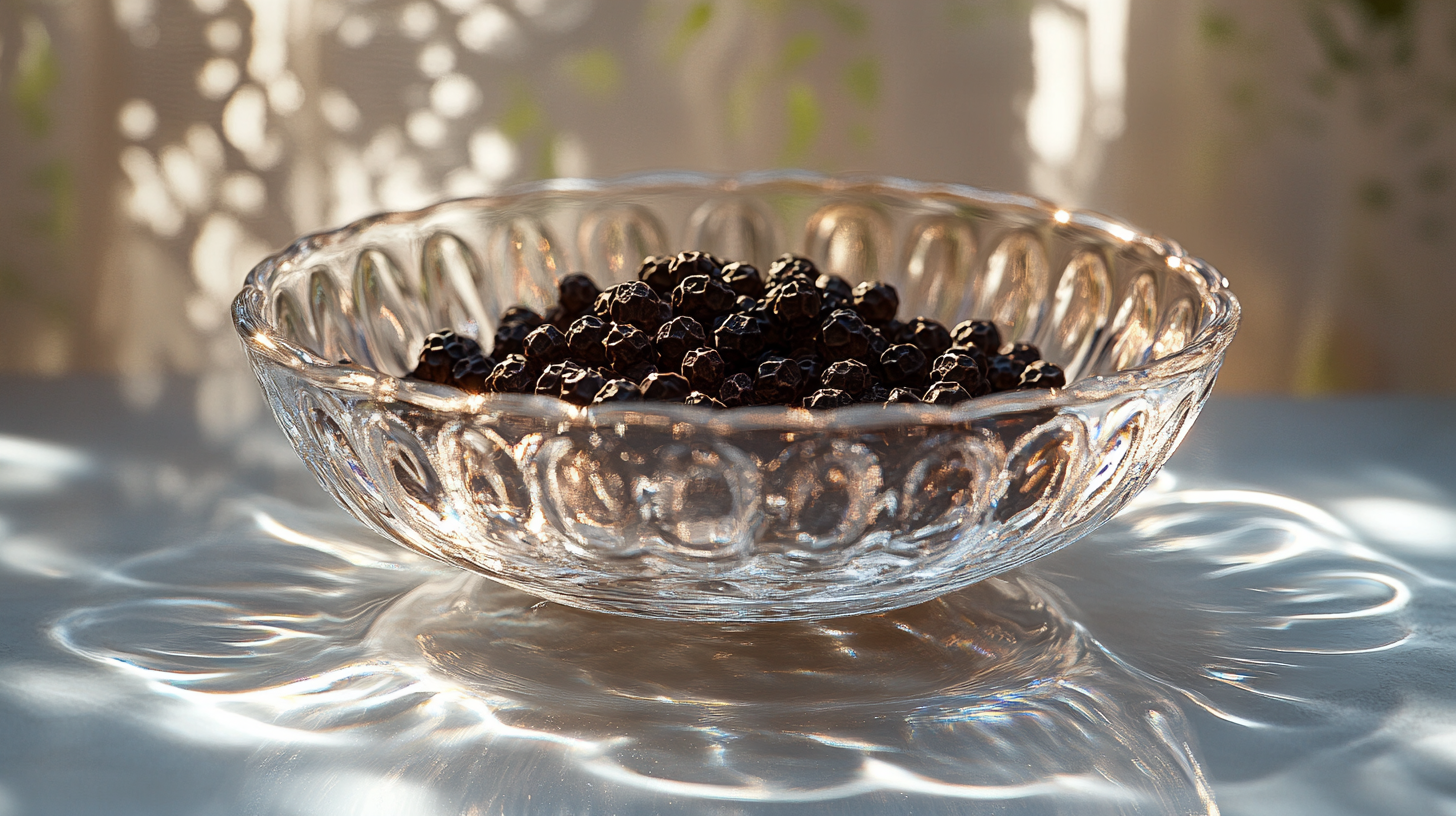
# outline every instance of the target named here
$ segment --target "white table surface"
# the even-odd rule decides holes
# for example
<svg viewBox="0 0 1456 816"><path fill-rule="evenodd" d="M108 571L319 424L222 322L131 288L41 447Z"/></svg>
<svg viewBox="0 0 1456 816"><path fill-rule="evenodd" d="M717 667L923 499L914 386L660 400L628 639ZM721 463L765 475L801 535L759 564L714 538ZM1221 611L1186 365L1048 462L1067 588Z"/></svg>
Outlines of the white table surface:
<svg viewBox="0 0 1456 816"><path fill-rule="evenodd" d="M885 618L838 621L781 636L749 628L687 629L563 610L407 555L356 524L322 492L271 426L226 442L208 441L190 416L189 382L172 383L157 410L130 412L103 378L36 379L0 378L0 816L165 814L876 813L1456 814L1456 428L1456 400L1435 398L1214 398L1155 487L1104 529L1000 583ZM949 646L991 644L989 616L1037 629L1060 651L1023 637L1015 660L947 656ZM838 638L838 653L814 651Z"/></svg>

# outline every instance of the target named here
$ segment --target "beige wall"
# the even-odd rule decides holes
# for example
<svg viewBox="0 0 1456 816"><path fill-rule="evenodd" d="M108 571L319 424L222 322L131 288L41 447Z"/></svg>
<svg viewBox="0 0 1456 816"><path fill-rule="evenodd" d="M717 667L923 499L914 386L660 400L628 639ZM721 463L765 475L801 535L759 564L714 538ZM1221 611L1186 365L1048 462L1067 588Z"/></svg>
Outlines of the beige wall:
<svg viewBox="0 0 1456 816"><path fill-rule="evenodd" d="M1246 324L1230 355L1221 391L1318 391L1370 388L1449 392L1456 388L1456 334L1446 313L1456 301L1450 180L1456 158L1456 9L1436 0L1398 4L1248 0L1008 0L893 2L486 0L125 0L59 3L31 0L0 5L0 190L0 371L119 370L138 402L155 398L168 371L207 372L199 400L221 417L254 394L226 321L226 304L250 264L291 237L380 209L406 208L550 174L610 175L661 167L728 171L776 166L886 173L1032 191L1123 217L1179 241L1225 270L1246 307ZM1361 9L1409 9L1386 20ZM1320 14L1335 28L1320 47Z"/></svg>

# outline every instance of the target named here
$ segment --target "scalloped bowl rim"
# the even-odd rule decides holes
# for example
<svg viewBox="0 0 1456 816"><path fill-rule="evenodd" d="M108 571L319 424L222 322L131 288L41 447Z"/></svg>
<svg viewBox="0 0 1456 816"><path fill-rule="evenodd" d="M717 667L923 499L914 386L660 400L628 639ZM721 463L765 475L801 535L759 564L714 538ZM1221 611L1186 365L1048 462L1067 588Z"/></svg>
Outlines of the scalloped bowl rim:
<svg viewBox="0 0 1456 816"><path fill-rule="evenodd" d="M1185 253L1179 244L1143 232L1116 219L1090 211L1069 210L1034 196L990 191L962 184L916 181L879 175L828 175L798 171L771 171L724 175L689 172L640 173L604 180L558 178L516 185L496 195L445 200L417 210L385 212L361 218L341 227L305 235L257 264L248 275L232 307L234 326L250 351L296 371L319 387L381 401L403 402L442 414L518 413L570 422L584 419L593 424L690 422L717 431L751 430L822 431L838 428L875 429L966 421L1006 413L1050 407L1073 407L1136 391L1143 381L1164 379L1202 368L1209 353L1217 358L1231 342L1242 312L1226 278L1208 263ZM1181 349L1157 360L1110 374L1085 376L1062 388L996 393L950 407L858 405L824 411L777 407L743 408L725 411L700 406L646 404L635 407L579 407L550 397L508 394L469 394L449 386L403 378L363 366L330 362L279 333L265 307L271 276L322 249L338 246L380 224L417 222L451 209L502 210L531 197L552 193L632 191L677 188L731 193L755 186L798 184L826 193L873 195L878 191L910 196L952 199L975 205L1035 212L1062 226L1074 226L1100 235L1109 246L1138 244L1172 267L1186 269L1210 314Z"/></svg>

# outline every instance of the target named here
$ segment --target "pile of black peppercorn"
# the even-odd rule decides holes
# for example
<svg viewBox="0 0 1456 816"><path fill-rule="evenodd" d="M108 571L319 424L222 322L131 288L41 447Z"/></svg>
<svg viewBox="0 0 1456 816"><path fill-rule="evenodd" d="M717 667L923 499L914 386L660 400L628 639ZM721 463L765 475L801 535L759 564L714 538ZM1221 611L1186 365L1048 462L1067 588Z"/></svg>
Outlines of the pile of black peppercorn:
<svg viewBox="0 0 1456 816"><path fill-rule="evenodd" d="M822 274L808 258L787 253L775 260L764 275L748 263L727 263L705 252L684 252L672 257L646 257L636 279L601 290L583 273L560 279L558 303L542 315L519 305L503 313L488 356L475 340L448 330L427 337L413 378L453 385L470 392L528 393L556 397L578 405L657 401L724 407L777 405L822 409L863 403L951 405L993 392L1065 386L1065 374L1030 344L1003 345L998 328L990 321L965 321L950 329L930 318L898 319L899 295L891 285L867 280L853 286L837 275Z"/></svg>

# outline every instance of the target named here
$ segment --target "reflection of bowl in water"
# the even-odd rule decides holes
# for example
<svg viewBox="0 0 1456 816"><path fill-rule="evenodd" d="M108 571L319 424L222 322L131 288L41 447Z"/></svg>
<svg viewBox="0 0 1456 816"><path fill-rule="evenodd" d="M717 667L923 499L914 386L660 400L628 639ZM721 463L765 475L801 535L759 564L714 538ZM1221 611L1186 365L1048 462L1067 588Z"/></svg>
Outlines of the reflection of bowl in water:
<svg viewBox="0 0 1456 816"><path fill-rule="evenodd" d="M730 179L664 174L615 183L549 182L504 196L448 203L415 213L383 215L307 239L258 265L235 302L235 322L278 419L321 482L355 515L405 546L546 598L585 608L651 617L726 620L823 618L909 606L1024 563L1069 543L1106 520L1147 484L1200 410L1238 323L1239 308L1217 272L1173 246L1096 216L1063 212L1039 201L952 185L779 174ZM518 301L539 308L550 300L555 276L580 268L604 283L627 278L642 255L690 247L763 265L802 233L802 250L849 280L882 279L900 288L904 315L925 314L950 323L972 316L996 319L1015 341L1033 342L1078 381L1056 392L998 394L950 408L861 406L825 413L763 408L718 412L684 406L581 410L551 399L515 395L471 396L448 387L400 379L425 333L446 325L489 334L502 307Z"/></svg>

